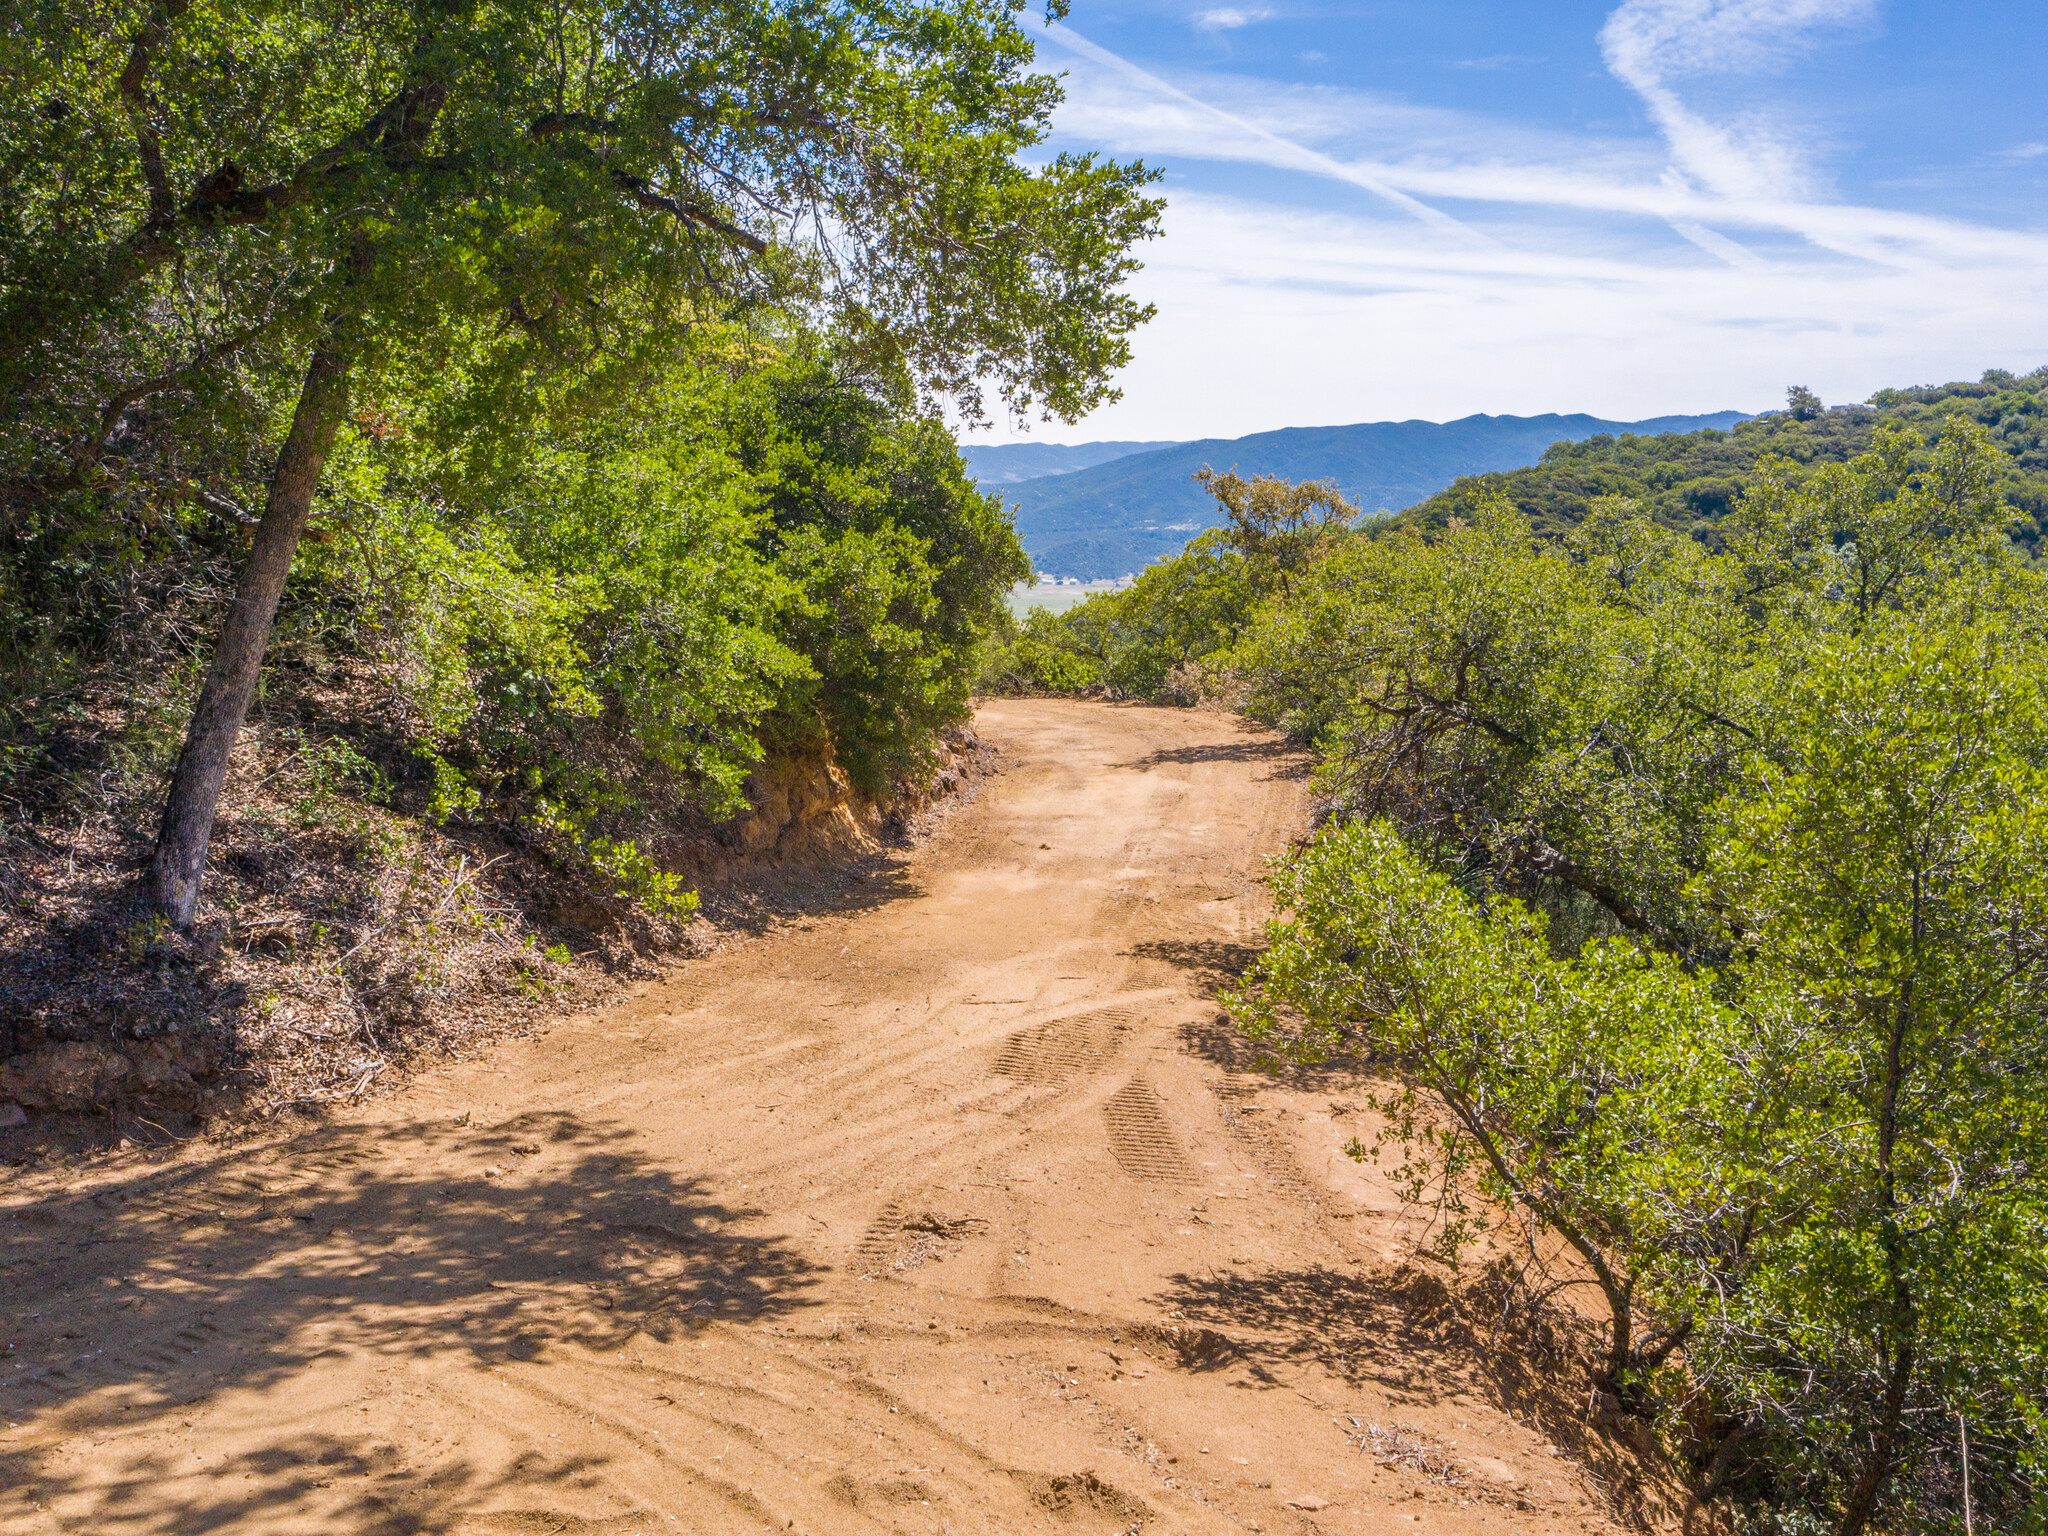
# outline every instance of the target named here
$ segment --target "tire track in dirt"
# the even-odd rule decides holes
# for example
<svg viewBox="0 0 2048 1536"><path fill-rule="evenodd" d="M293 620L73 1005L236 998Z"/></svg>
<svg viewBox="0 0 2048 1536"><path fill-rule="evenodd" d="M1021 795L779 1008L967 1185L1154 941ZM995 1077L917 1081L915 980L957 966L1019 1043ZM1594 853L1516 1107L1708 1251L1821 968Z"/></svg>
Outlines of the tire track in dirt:
<svg viewBox="0 0 2048 1536"><path fill-rule="evenodd" d="M995 1072L1020 1082L1040 1085L1060 1083L1083 1071L1101 1069L1117 1052L1139 1009L1131 1005L1103 1007L1042 1023L1009 1035L994 1063Z"/></svg>
<svg viewBox="0 0 2048 1536"><path fill-rule="evenodd" d="M1110 1100L1105 1113L1111 1147L1118 1163L1135 1178L1181 1183L1189 1181L1193 1173L1174 1136L1157 1093L1142 1079L1133 1079Z"/></svg>

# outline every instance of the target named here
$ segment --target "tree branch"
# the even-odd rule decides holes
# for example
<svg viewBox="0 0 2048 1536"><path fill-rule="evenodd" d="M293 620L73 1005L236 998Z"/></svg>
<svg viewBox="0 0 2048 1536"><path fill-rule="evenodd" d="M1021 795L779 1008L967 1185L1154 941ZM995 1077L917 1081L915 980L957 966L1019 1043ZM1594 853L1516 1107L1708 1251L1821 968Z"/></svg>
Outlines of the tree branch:
<svg viewBox="0 0 2048 1536"><path fill-rule="evenodd" d="M697 204L679 201L655 192L645 179L623 171L612 171L612 180L639 206L650 211L664 212L682 222L711 230L742 246L756 255L767 255L769 247L766 242Z"/></svg>
<svg viewBox="0 0 2048 1536"><path fill-rule="evenodd" d="M1641 912L1610 886L1584 870L1560 850L1538 838L1532 851L1531 863L1538 872L1559 878L1591 897L1610 913L1623 927L1652 939L1665 948L1673 947L1670 935L1643 916Z"/></svg>
<svg viewBox="0 0 2048 1536"><path fill-rule="evenodd" d="M164 373L138 382L119 391L103 409L94 431L73 447L71 456L80 477L105 446L128 409L143 400L167 389L213 362L234 352L274 324L273 320L267 318L229 335L212 346L203 348L188 362Z"/></svg>
<svg viewBox="0 0 2048 1536"><path fill-rule="evenodd" d="M153 122L145 83L169 27L187 10L190 0L159 0L132 40L129 57L117 83L133 124L145 177L149 189L151 222L161 222L171 217L174 201L163 162L159 137Z"/></svg>

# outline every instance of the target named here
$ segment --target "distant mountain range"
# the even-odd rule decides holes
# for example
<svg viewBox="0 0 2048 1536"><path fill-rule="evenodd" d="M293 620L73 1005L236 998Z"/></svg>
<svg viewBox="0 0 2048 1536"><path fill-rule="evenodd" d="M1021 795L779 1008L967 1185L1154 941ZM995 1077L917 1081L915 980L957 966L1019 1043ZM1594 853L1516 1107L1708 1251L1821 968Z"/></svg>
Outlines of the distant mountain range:
<svg viewBox="0 0 2048 1536"><path fill-rule="evenodd" d="M1191 478L1204 465L1249 475L1276 474L1292 480L1334 479L1345 495L1369 512L1401 510L1446 488L1461 475L1511 470L1536 462L1548 446L1560 440L1581 441L1603 433L1651 435L1731 427L1746 413L1727 411L1620 423L1580 414L1525 417L1476 415L1443 424L1416 420L1280 430L1241 437L1170 444L1023 444L962 449L979 483L1004 495L1036 570L1088 580L1132 574L1222 520L1214 502ZM1086 463L1032 472L1037 464L1061 464L1061 455L1098 454Z"/></svg>
<svg viewBox="0 0 2048 1536"><path fill-rule="evenodd" d="M1150 441L1107 441L1067 445L1043 443L1019 443L999 445L962 445L960 451L977 483L985 488L1013 484L1030 479L1078 471L1144 451L1179 446L1172 440Z"/></svg>

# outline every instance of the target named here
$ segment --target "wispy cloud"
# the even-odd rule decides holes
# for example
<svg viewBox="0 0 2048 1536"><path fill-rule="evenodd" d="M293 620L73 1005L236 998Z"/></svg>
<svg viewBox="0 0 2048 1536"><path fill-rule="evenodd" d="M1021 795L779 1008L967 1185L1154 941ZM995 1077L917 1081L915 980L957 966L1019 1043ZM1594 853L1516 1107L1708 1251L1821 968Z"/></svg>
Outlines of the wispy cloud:
<svg viewBox="0 0 2048 1536"><path fill-rule="evenodd" d="M1869 21L1876 15L1879 0L1625 0L1602 25L1601 42L1611 67L1631 75L1663 80L1727 73L1754 73L1781 68L1819 44L1824 31Z"/></svg>
<svg viewBox="0 0 2048 1536"><path fill-rule="evenodd" d="M1193 19L1193 25L1202 30L1216 31L1233 30L1267 19L1273 14L1270 10L1223 7L1201 11Z"/></svg>
<svg viewBox="0 0 2048 1536"><path fill-rule="evenodd" d="M1513 130L1477 117L1321 88L1276 88L1271 82L1210 76L1201 96L1130 62L1063 25L1046 28L1046 38L1099 69L1077 78L1063 121L1069 132L1120 152L1254 163L1352 184L1436 228L1471 239L1483 227L1434 206L1448 202L1509 205L1639 217L1709 229L1747 229L1787 234L1823 251L1862 261L1908 266L1979 256L2000 261L2038 258L2045 243L2037 236L1932 216L1824 200L1795 180L1730 188L1687 175L1649 146ZM1346 155L1340 142L1376 141L1380 153ZM1709 239L1702 247L1726 259L1729 246Z"/></svg>
<svg viewBox="0 0 2048 1536"><path fill-rule="evenodd" d="M1858 398L1876 385L2048 362L2048 234L1836 199L1787 146L1793 138L1759 119L1715 119L1689 101L1690 81L1774 69L1872 13L1868 0L1627 0L1601 34L1611 69L1651 107L1655 139L1552 132L1364 93L1210 73L1161 77L1058 25L1044 34L1070 67L1063 136L1174 168L1166 239L1148 250L1140 292L1161 310L1125 380L1127 399L1086 427L1104 436L1230 435L1279 425L1504 410L1586 409L1621 417L1720 407L1768 408L1795 377L1832 399ZM1203 166L1257 166L1282 174L1254 198L1201 190Z"/></svg>
<svg viewBox="0 0 2048 1536"><path fill-rule="evenodd" d="M1696 246L1732 266L1753 271L1763 270L1768 264L1754 251L1702 224L1685 219L1670 219L1670 224L1677 233Z"/></svg>
<svg viewBox="0 0 2048 1536"><path fill-rule="evenodd" d="M2048 362L2048 330L2015 326L2015 317L2048 310L2048 240L2034 246L2032 261L1982 265L1965 280L1929 282L1926 271L1857 263L1777 261L1753 252L1740 265L1661 251L1577 249L1545 221L1491 224L1499 243L1483 248L1439 240L1427 229L1369 214L1320 212L1210 194L1180 193L1169 207L1165 239L1149 253L1138 294L1160 308L1123 380L1127 400L1090 423L1083 435L1157 437L1228 436L1289 425L1404 418L1446 419L1479 410L1520 413L1584 410L1623 420L1679 411L1774 408L1788 382L1810 382L1832 401L1860 398L1879 385L1971 376L1990 364L2024 370Z"/></svg>
<svg viewBox="0 0 2048 1536"><path fill-rule="evenodd" d="M1151 117L1150 107L1160 105L1179 110L1169 114L1183 119L1179 135L1215 145L1219 132L1236 142L1223 158L1250 160L1350 183L1381 198L1415 218L1442 231L1469 236L1473 234L1457 221L1386 182L1367 168L1340 161L1243 116L1204 101L1089 40L1071 28L1047 24L1045 31L1064 47L1124 78L1151 100L1138 109Z"/></svg>
<svg viewBox="0 0 2048 1536"><path fill-rule="evenodd" d="M1877 0L1628 0L1610 15L1599 36L1609 70L1642 99L1665 136L1677 165L1712 190L1730 196L1780 196L1805 186L1806 170L1791 138L1762 116L1736 124L1711 122L1690 109L1675 86L1678 81L1707 74L1753 73L1776 68L1816 42L1819 32L1871 18Z"/></svg>
<svg viewBox="0 0 2048 1536"><path fill-rule="evenodd" d="M1488 71L1500 70L1514 66L1540 64L1546 61L1542 57L1511 54L1497 54L1451 61L1454 68Z"/></svg>

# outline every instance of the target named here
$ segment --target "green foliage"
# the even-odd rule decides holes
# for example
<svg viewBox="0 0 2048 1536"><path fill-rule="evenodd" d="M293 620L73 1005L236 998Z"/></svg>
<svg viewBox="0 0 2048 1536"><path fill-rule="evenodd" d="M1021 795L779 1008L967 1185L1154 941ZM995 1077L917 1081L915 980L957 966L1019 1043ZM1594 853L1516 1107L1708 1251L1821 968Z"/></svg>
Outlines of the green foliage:
<svg viewBox="0 0 2048 1536"><path fill-rule="evenodd" d="M739 459L722 418L730 393L753 385L682 361L599 394L590 384L534 405L512 433L496 420L490 372L447 369L412 415L386 412L383 436L355 435L337 487L342 537L312 552L308 571L350 598L398 686L400 716L410 734L493 775L488 791L501 794L535 773L559 780L597 736L623 732L651 762L682 776L714 816L730 813L760 748L756 729L806 663L776 633L791 582L758 548L764 488ZM394 381L399 398L411 396L414 380Z"/></svg>
<svg viewBox="0 0 2048 1536"><path fill-rule="evenodd" d="M391 722L416 743L433 781L428 810L437 819L512 811L546 798L563 815L545 822L591 858L596 826L624 847L626 827L677 791L714 819L739 809L749 774L771 745L796 750L829 739L866 789L918 770L926 742L964 716L974 660L1024 562L1010 527L966 479L948 438L893 388L846 372L843 361L806 345L764 355L735 332L613 380L588 379L527 407L509 432L496 416L490 348L446 358L433 380L394 376L378 434L351 433L330 476L333 540L308 552L306 603L345 609L356 636L393 682ZM631 870L616 877L644 895L654 887Z"/></svg>
<svg viewBox="0 0 2048 1536"><path fill-rule="evenodd" d="M1257 595L1254 562L1226 546L1225 536L1213 531L1196 538L1181 555L1148 566L1126 590L1115 595L1106 627L1111 681L1128 697L1161 697L1170 688L1185 693L1187 673L1232 646L1248 620Z"/></svg>
<svg viewBox="0 0 2048 1536"><path fill-rule="evenodd" d="M292 730L282 733L291 750L278 772L288 774L296 781L291 807L293 817L303 825L320 825L331 821L344 800L384 801L388 787L380 769L349 742L339 739L312 741L301 731Z"/></svg>
<svg viewBox="0 0 2048 1536"><path fill-rule="evenodd" d="M0 119L0 393L17 428L8 442L92 465L108 400L214 390L223 358L293 345L340 310L365 316L372 350L414 343L456 316L502 315L543 345L629 345L636 332L738 305L809 308L871 354L979 411L983 379L1020 413L1038 404L1069 419L1104 400L1142 310L1120 288L1158 215L1143 169L1066 155L1026 168L1061 94L1055 78L1028 71L1033 49L1011 5L970 0L832 6L741 0L652 11L605 4L453 6L414 0L217 8L154 0L116 12L62 1L25 12L0 53L10 88Z"/></svg>
<svg viewBox="0 0 2048 1536"><path fill-rule="evenodd" d="M1041 607L1029 609L1021 626L1012 625L991 639L982 659L978 682L985 691L1001 693L1081 693L1101 685L1100 663L1076 648L1077 636L1063 620Z"/></svg>
<svg viewBox="0 0 2048 1536"><path fill-rule="evenodd" d="M1684 888L1695 861L1701 816L1741 745L1748 679L1730 656L1743 626L1714 605L1716 577L1699 547L1654 528L1623 503L1606 506L1569 547L1538 541L1510 508L1492 502L1472 527L1433 546L1409 538L1353 541L1307 575L1292 602L1270 606L1232 657L1252 711L1322 745L1319 787L1344 814L1392 818L1438 858L1483 883L1554 905L1564 931L1675 932L1698 921Z"/></svg>
<svg viewBox="0 0 2048 1536"><path fill-rule="evenodd" d="M122 935L124 948L130 964L139 964L162 947L174 937L172 927L161 914L149 914L129 926Z"/></svg>
<svg viewBox="0 0 2048 1536"><path fill-rule="evenodd" d="M1219 474L1205 466L1193 478L1216 499L1228 519L1219 533L1222 543L1244 557L1250 572L1265 585L1285 590L1291 578L1327 554L1360 515L1360 508L1344 499L1333 482L1291 483L1277 476L1259 476L1247 481L1233 471Z"/></svg>
<svg viewBox="0 0 2048 1536"><path fill-rule="evenodd" d="M1997 621L1928 608L1883 614L1864 632L1826 644L1785 680L1775 752L1752 754L1718 809L1703 887L1745 949L1731 987L1765 1039L1777 1108L1764 1128L1729 1149L1763 1199L1735 1288L1694 1272L1676 1274L1669 1301L1701 1319L1695 1360L1734 1404L1800 1445L1818 1489L1851 1502L1874 1471L1869 1441L1908 1465L1928 1426L1963 1412L1977 1437L2042 1473L2038 1412L2048 1370L2048 1039L2040 1028L2048 998L2048 721L2039 638ZM1753 1049L1738 1064L1752 1071L1764 1057Z"/></svg>
<svg viewBox="0 0 2048 1536"><path fill-rule="evenodd" d="M765 503L769 521L761 540L796 584L782 633L810 665L813 676L783 691L784 711L814 715L836 742L855 783L874 791L889 777L922 770L924 745L937 731L965 720L976 657L1010 586L1028 574L1028 563L997 503L973 488L948 432L933 418L911 414L901 389L836 373L827 357L804 356L767 379L774 431L760 431L743 449L748 465L775 477Z"/></svg>
<svg viewBox="0 0 2048 1536"><path fill-rule="evenodd" d="M1019 636L984 666L982 686L991 691L1077 692L1102 686L1114 697L1192 704L1202 690L1205 665L1223 656L1241 635L1260 599L1324 551L1355 513L1323 487L1285 488L1269 480L1250 482L1211 474L1204 484L1239 503L1229 527L1201 533L1181 554L1149 565L1126 590L1095 594L1061 616L1032 609ZM1276 495L1276 488L1306 493L1306 499Z"/></svg>
<svg viewBox="0 0 2048 1536"><path fill-rule="evenodd" d="M1982 429L1953 421L1933 448L1921 450L1910 432L1885 430L1869 454L1801 479L1786 464L1765 464L1761 484L1729 526L1730 553L1718 557L1618 500L1601 501L1564 542L1542 539L1500 498L1476 505L1472 524L1431 545L1413 532L1348 542L1311 570L1288 602L1269 605L1230 658L1254 712L1320 744L1320 787L1347 814L1389 818L1470 878L1550 906L1571 934L1625 931L1714 958L1727 947L1718 923L1689 890L1702 865L1705 818L1746 750L1770 736L1780 673L1819 641L1945 590L2008 606L2028 589L2000 532L2011 516L1988 489L1999 454Z"/></svg>
<svg viewBox="0 0 2048 1536"><path fill-rule="evenodd" d="M148 675L196 676L230 593L315 347L346 362L349 400L277 627L320 655L379 668L388 760L418 764L429 816L518 821L545 800L574 819L580 859L656 815L700 823L733 813L762 754L830 743L865 789L924 771L933 734L963 717L975 660L1025 563L1006 519L965 477L937 405L1073 417L1106 401L1145 309L1122 290L1160 213L1142 166L1035 153L1061 94L1006 0L893 0L861 5L736 0L647 11L597 0L481 7L397 0L228 8L144 0L109 10L54 0L0 34L0 629L0 765L19 815L49 810L71 726ZM157 733L142 733L132 778L168 767ZM623 853L607 877L665 899Z"/></svg>
<svg viewBox="0 0 2048 1536"><path fill-rule="evenodd" d="M700 901L696 892L683 890L680 875L657 868L632 842L598 836L583 846L594 868L610 880L618 894L657 915L683 920L695 913Z"/></svg>
<svg viewBox="0 0 2048 1536"><path fill-rule="evenodd" d="M534 803L529 816L535 829L546 835L556 848L600 878L612 893L658 915L687 919L700 903L696 892L683 890L680 875L659 869L633 842L591 832L591 814L541 797Z"/></svg>
<svg viewBox="0 0 2048 1536"><path fill-rule="evenodd" d="M1286 917L1234 1005L1254 1033L1299 1059L1363 1049L1399 1075L1385 1109L1408 1193L1433 1205L1444 1253L1469 1236L1479 1188L1568 1243L1608 1302L1606 1383L1646 1416L1700 1393L1713 1421L1716 1488L1843 1532L1940 1526L1959 1413L1969 1425L1980 1520L2019 1522L2038 1503L2048 1377L2048 902L2048 590L2006 537L2014 512L1998 491L2008 462L1984 427L1957 417L1930 443L1908 425L1881 424L1864 453L1808 470L1765 460L1714 553L1616 498L1594 502L1565 539L1543 539L1504 497L1482 499L1432 543L1415 529L1340 544L1258 612L1230 659L1255 709L1317 741L1335 825L1276 876Z"/></svg>
<svg viewBox="0 0 2048 1536"><path fill-rule="evenodd" d="M482 808L482 794L462 775L461 771L437 753L426 752L421 754L429 767L433 780L428 802L427 813L429 820L438 825L451 819L465 817Z"/></svg>
<svg viewBox="0 0 2048 1536"><path fill-rule="evenodd" d="M1481 911L1450 877L1427 867L1386 822L1343 824L1275 871L1275 902L1291 912L1241 990L1226 997L1251 1034L1298 1060L1317 1061L1338 1050L1364 1051L1400 1069L1405 1084L1377 1103L1390 1129L1373 1148L1352 1142L1354 1157L1378 1156L1393 1142L1406 1154L1397 1174L1411 1200L1431 1204L1440 1219L1435 1250L1451 1261L1485 1224L1465 1198L1470 1175L1490 1197L1529 1214L1566 1240L1589 1267L1607 1303L1611 1332L1604 1384L1639 1398L1645 1377L1683 1337L1689 1321L1644 1337L1636 1331L1633 1300L1640 1267L1656 1263L1659 1154L1674 1093L1700 1098L1684 1067L1704 1056L1724 1027L1711 987L1669 957L1615 943L1591 945L1569 960L1553 957L1543 916L1509 899Z"/></svg>
<svg viewBox="0 0 2048 1536"><path fill-rule="evenodd" d="M1601 434L1577 443L1558 442L1534 466L1506 473L1466 477L1390 521L1437 536L1457 519L1470 520L1481 501L1504 494L1541 537L1561 537L1604 496L1630 499L1654 522L1718 548L1719 527L1753 485L1764 462L1780 458L1804 470L1845 462L1870 448L1881 425L1905 429L1930 444L1952 416L1984 426L2004 457L1993 469L1992 489L2022 515L2013 536L2032 552L2048 530L2048 368L2020 377L1993 371L1979 383L1878 391L1866 405L1819 410L1817 401L1718 430L1651 436Z"/></svg>

